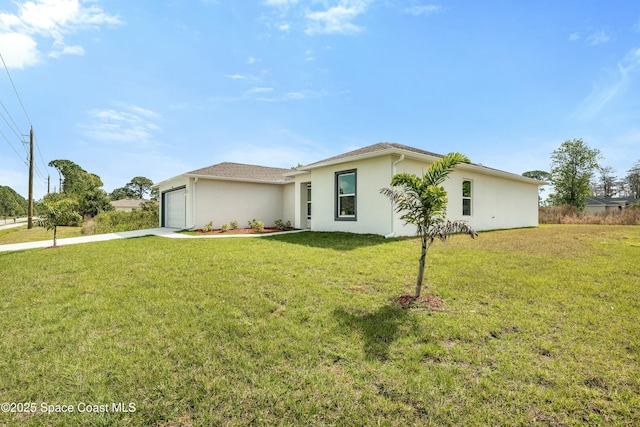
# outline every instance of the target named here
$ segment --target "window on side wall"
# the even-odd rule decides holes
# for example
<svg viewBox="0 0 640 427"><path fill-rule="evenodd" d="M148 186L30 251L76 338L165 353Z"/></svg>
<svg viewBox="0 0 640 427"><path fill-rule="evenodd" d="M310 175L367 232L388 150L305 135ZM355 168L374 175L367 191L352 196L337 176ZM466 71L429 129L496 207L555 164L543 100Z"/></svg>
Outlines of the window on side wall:
<svg viewBox="0 0 640 427"><path fill-rule="evenodd" d="M472 212L472 180L463 180L462 185L462 214L465 216L471 216Z"/></svg>
<svg viewBox="0 0 640 427"><path fill-rule="evenodd" d="M341 171L335 173L335 181L336 205L335 220L355 221L357 217L356 215L357 211L356 178L356 169L351 170Z"/></svg>

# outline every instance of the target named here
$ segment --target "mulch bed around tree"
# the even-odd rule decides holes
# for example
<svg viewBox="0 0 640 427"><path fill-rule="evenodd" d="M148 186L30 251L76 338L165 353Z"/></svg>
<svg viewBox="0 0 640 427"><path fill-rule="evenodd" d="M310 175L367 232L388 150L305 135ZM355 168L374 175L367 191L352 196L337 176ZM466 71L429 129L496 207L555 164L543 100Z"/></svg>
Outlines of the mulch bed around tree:
<svg viewBox="0 0 640 427"><path fill-rule="evenodd" d="M207 232L206 232L201 229L191 230L198 233L207 235L220 234L261 234L279 232L284 231L277 228L269 228L265 227L263 231L257 232L252 228L242 228L230 229L226 231L222 231L221 229L217 229Z"/></svg>
<svg viewBox="0 0 640 427"><path fill-rule="evenodd" d="M437 296L429 294L423 295L417 298L412 295L404 294L395 299L394 302L405 308L415 307L420 308L428 308L434 311L444 311L445 307L445 303L443 299Z"/></svg>

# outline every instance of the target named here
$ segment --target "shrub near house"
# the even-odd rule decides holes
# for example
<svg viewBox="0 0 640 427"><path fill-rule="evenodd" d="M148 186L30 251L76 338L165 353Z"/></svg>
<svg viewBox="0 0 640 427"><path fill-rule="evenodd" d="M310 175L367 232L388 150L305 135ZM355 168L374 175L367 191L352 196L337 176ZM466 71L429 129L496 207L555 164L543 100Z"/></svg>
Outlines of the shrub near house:
<svg viewBox="0 0 640 427"><path fill-rule="evenodd" d="M115 211L103 212L94 217L92 221L86 221L83 230L83 234L99 234L137 230L157 227L158 223L159 208L157 202L152 200L143 203L140 209L136 209L129 212Z"/></svg>

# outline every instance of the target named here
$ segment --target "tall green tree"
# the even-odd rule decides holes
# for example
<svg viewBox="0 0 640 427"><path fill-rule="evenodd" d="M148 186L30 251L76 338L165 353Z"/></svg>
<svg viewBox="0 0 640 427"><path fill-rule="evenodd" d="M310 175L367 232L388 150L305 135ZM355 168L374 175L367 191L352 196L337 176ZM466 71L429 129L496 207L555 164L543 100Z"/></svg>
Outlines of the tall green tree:
<svg viewBox="0 0 640 427"><path fill-rule="evenodd" d="M49 162L49 166L56 168L63 178L62 185L62 192L65 198L72 198L76 200L78 208L78 213L83 217L88 216L92 217L103 211L108 211L113 209L108 196L106 192L102 189L103 183L99 176L86 171L78 165L71 161L62 159ZM45 199L56 200L59 198L51 194L44 197Z"/></svg>
<svg viewBox="0 0 640 427"><path fill-rule="evenodd" d="M146 194L150 194L153 185L153 181L145 177L139 176L134 178L128 183L124 186L129 189L136 194L138 199L144 199Z"/></svg>
<svg viewBox="0 0 640 427"><path fill-rule="evenodd" d="M613 168L609 166L604 167L598 167L599 175L597 180L594 184L593 189L594 194L599 197L610 198L614 196L617 190L616 179Z"/></svg>
<svg viewBox="0 0 640 427"><path fill-rule="evenodd" d="M428 249L437 237L444 242L452 234L466 234L473 238L477 236L476 231L465 221L452 221L446 220L447 193L442 184L458 164L471 162L467 157L459 153L450 153L430 165L423 177L406 173L394 174L389 188L380 189L381 194L389 197L395 207L396 213L402 214L400 218L407 224L415 225L422 244L421 253L414 297L418 298L421 293Z"/></svg>
<svg viewBox="0 0 640 427"><path fill-rule="evenodd" d="M137 198L138 194L134 191L127 187L121 187L114 189L109 195L110 199L112 200L133 199Z"/></svg>
<svg viewBox="0 0 640 427"><path fill-rule="evenodd" d="M78 212L77 200L70 198L63 198L55 201L43 202L40 206L40 218L38 225L45 227L48 230L53 230L53 246L57 247L57 226L70 226L77 225L82 222L82 217Z"/></svg>
<svg viewBox="0 0 640 427"><path fill-rule="evenodd" d="M635 198L640 198L640 160L638 160L632 167L628 172L625 180L631 196Z"/></svg>
<svg viewBox="0 0 640 427"><path fill-rule="evenodd" d="M601 156L599 150L590 148L580 139L566 140L561 146L552 153L551 183L553 184L555 191L549 198L553 205L569 205L574 206L582 210L585 205L585 197L592 195L592 189L590 184L595 170L599 169L598 161Z"/></svg>
<svg viewBox="0 0 640 427"><path fill-rule="evenodd" d="M541 181L549 181L551 178L551 174L548 172L540 170L531 170L533 171L529 171L522 173L522 176L534 179Z"/></svg>

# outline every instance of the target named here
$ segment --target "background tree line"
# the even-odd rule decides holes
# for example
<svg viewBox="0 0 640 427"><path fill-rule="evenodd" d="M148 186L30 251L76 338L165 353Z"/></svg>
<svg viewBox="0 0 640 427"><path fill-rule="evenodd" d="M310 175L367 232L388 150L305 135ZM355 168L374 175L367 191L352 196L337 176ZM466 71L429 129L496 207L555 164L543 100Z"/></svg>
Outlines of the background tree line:
<svg viewBox="0 0 640 427"><path fill-rule="evenodd" d="M590 148L581 139L566 140L560 147L551 153L551 168L549 172L539 170L524 172L524 176L548 182L553 186L554 192L548 196L546 203L552 206L570 205L582 211L585 206L585 198L591 196L609 198L620 197L640 199L640 160L636 161L625 177L621 178L615 177L613 168L601 165L602 156L599 150Z"/></svg>
<svg viewBox="0 0 640 427"><path fill-rule="evenodd" d="M28 201L8 186L0 186L0 217L5 218L13 218L27 215Z"/></svg>

